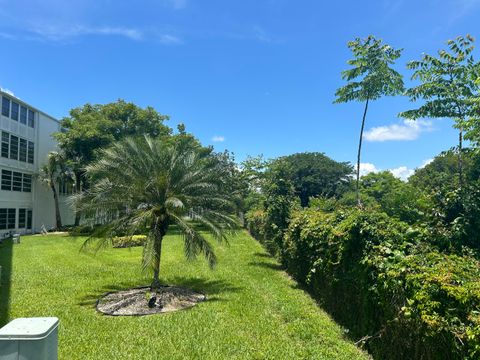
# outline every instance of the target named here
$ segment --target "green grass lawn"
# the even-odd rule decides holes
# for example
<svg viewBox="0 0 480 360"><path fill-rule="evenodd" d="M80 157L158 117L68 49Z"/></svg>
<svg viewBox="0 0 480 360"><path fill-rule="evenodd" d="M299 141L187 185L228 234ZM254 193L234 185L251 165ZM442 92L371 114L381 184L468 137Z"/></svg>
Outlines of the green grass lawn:
<svg viewBox="0 0 480 360"><path fill-rule="evenodd" d="M149 284L149 275L140 271L141 248L104 250L95 255L78 252L84 239L58 235L22 237L22 244L12 246L10 242L0 245L0 263L3 267L0 306L0 325L16 317L55 316L60 319L59 352L61 359L310 359L367 359L366 355L344 338L342 330L316 305L314 301L280 270L277 262L268 256L260 245L243 231L230 240L231 244L214 246L220 262L215 270L210 270L203 259L191 262L184 260L180 235L168 235L164 241L161 276L165 283L187 286L207 294L208 300L192 308L172 313L141 317L112 317L99 314L94 307L96 299L108 291Z"/></svg>

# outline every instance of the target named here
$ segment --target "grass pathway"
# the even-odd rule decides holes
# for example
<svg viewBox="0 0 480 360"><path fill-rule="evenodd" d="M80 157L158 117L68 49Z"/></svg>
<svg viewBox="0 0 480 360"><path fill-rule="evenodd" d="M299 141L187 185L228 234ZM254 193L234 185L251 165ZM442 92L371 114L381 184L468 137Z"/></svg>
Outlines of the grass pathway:
<svg viewBox="0 0 480 360"><path fill-rule="evenodd" d="M211 271L202 259L190 262L183 258L180 235L168 235L164 242L161 276L165 283L187 286L207 294L208 300L190 309L174 313L142 317L107 317L95 312L94 305L97 298L107 291L149 284L149 276L141 273L139 264L141 249L111 249L100 252L96 256L78 252L84 239L56 235L23 237L21 245L0 244L0 263L3 267L0 307L0 320L36 316L56 316L60 318L60 358L69 360L82 359L367 359L366 355L344 338L341 329L301 290L279 268L278 264L266 254L262 247L244 231L231 239L230 246L220 245L215 246L219 261L217 268ZM10 249L12 254L11 276L8 282L9 255Z"/></svg>

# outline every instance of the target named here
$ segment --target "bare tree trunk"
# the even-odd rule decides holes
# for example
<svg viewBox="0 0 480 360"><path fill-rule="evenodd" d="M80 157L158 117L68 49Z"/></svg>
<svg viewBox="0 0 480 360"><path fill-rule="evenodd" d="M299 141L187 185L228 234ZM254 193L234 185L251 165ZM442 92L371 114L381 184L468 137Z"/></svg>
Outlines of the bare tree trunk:
<svg viewBox="0 0 480 360"><path fill-rule="evenodd" d="M463 147L463 130L464 129L460 128L459 135L458 155L458 161L459 181L459 186L461 190L463 186L463 161L462 157Z"/></svg>
<svg viewBox="0 0 480 360"><path fill-rule="evenodd" d="M56 227L56 229L60 229L62 226L61 214L60 212L58 194L55 185L55 184L52 180L50 186L53 193L54 200L55 206Z"/></svg>
<svg viewBox="0 0 480 360"><path fill-rule="evenodd" d="M365 105L364 113L363 115L361 128L359 142L357 158L357 164L356 185L356 196L357 204L360 208L361 207L360 192L359 186L360 172L361 150L362 146L363 135L366 117L368 109L369 99L367 98Z"/></svg>
<svg viewBox="0 0 480 360"><path fill-rule="evenodd" d="M154 253L153 274L153 280L151 285L151 289L158 289L161 285L159 278L161 261L161 256L162 244L164 233L159 222L159 219L156 219L155 223L152 230L153 230L154 242L153 249Z"/></svg>

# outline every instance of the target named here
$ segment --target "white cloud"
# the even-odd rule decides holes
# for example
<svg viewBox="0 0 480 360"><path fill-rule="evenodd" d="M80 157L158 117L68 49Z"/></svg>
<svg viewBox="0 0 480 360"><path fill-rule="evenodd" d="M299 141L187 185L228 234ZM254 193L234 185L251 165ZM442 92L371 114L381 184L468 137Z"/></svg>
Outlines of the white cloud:
<svg viewBox="0 0 480 360"><path fill-rule="evenodd" d="M182 44L182 40L179 38L175 36L166 34L160 34L158 37L160 42L163 44L171 44L173 45L178 44Z"/></svg>
<svg viewBox="0 0 480 360"><path fill-rule="evenodd" d="M364 139L373 142L396 141L409 141L417 139L421 133L433 131L432 122L427 120L404 120L402 124L394 124L386 126L374 127L364 133Z"/></svg>
<svg viewBox="0 0 480 360"><path fill-rule="evenodd" d="M412 175L413 175L414 171L413 169L410 169L405 166L400 166L400 167L388 170L393 174L393 175L403 181L407 181L408 178Z"/></svg>
<svg viewBox="0 0 480 360"><path fill-rule="evenodd" d="M424 160L420 166L419 167L420 169L423 168L435 160L433 158L429 158L431 159Z"/></svg>
<svg viewBox="0 0 480 360"><path fill-rule="evenodd" d="M371 163L360 163L360 177L364 176L370 173L375 173L380 171L380 169L376 168L377 167L373 164ZM355 167L356 169L356 164Z"/></svg>
<svg viewBox="0 0 480 360"><path fill-rule="evenodd" d="M53 41L59 41L83 35L114 35L126 37L133 40L141 40L143 37L143 33L140 29L121 27L112 27L108 26L92 27L82 25L64 26L48 25L42 24L38 24L30 29L34 33L45 39Z"/></svg>
<svg viewBox="0 0 480 360"><path fill-rule="evenodd" d="M213 136L211 140L214 142L223 142L225 141L225 137L223 136L215 135L217 136Z"/></svg>

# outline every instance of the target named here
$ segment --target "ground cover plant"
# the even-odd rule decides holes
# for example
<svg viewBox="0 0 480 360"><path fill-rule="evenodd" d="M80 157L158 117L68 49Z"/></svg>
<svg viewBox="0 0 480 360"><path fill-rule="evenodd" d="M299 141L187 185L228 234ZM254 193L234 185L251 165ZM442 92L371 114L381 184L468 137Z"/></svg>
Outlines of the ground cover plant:
<svg viewBox="0 0 480 360"><path fill-rule="evenodd" d="M142 249L138 247L126 249L107 249L95 255L78 251L85 238L56 235L22 237L22 244L12 246L10 241L0 244L0 262L3 266L0 309L2 324L11 319L24 316L56 316L60 317L59 354L61 359L306 359L368 359L366 355L345 339L344 333L315 302L279 269L279 264L267 255L260 244L243 232L230 239L230 246L213 243L220 262L215 270L211 270L205 260L187 261L183 254L181 234L175 230L164 238L165 251L161 254L164 267L162 278L165 283L181 285L205 293L208 300L190 309L168 314L139 317L112 317L99 314L94 309L95 302L105 292L150 284L150 274L142 273L139 265ZM9 253L13 262L8 265Z"/></svg>

